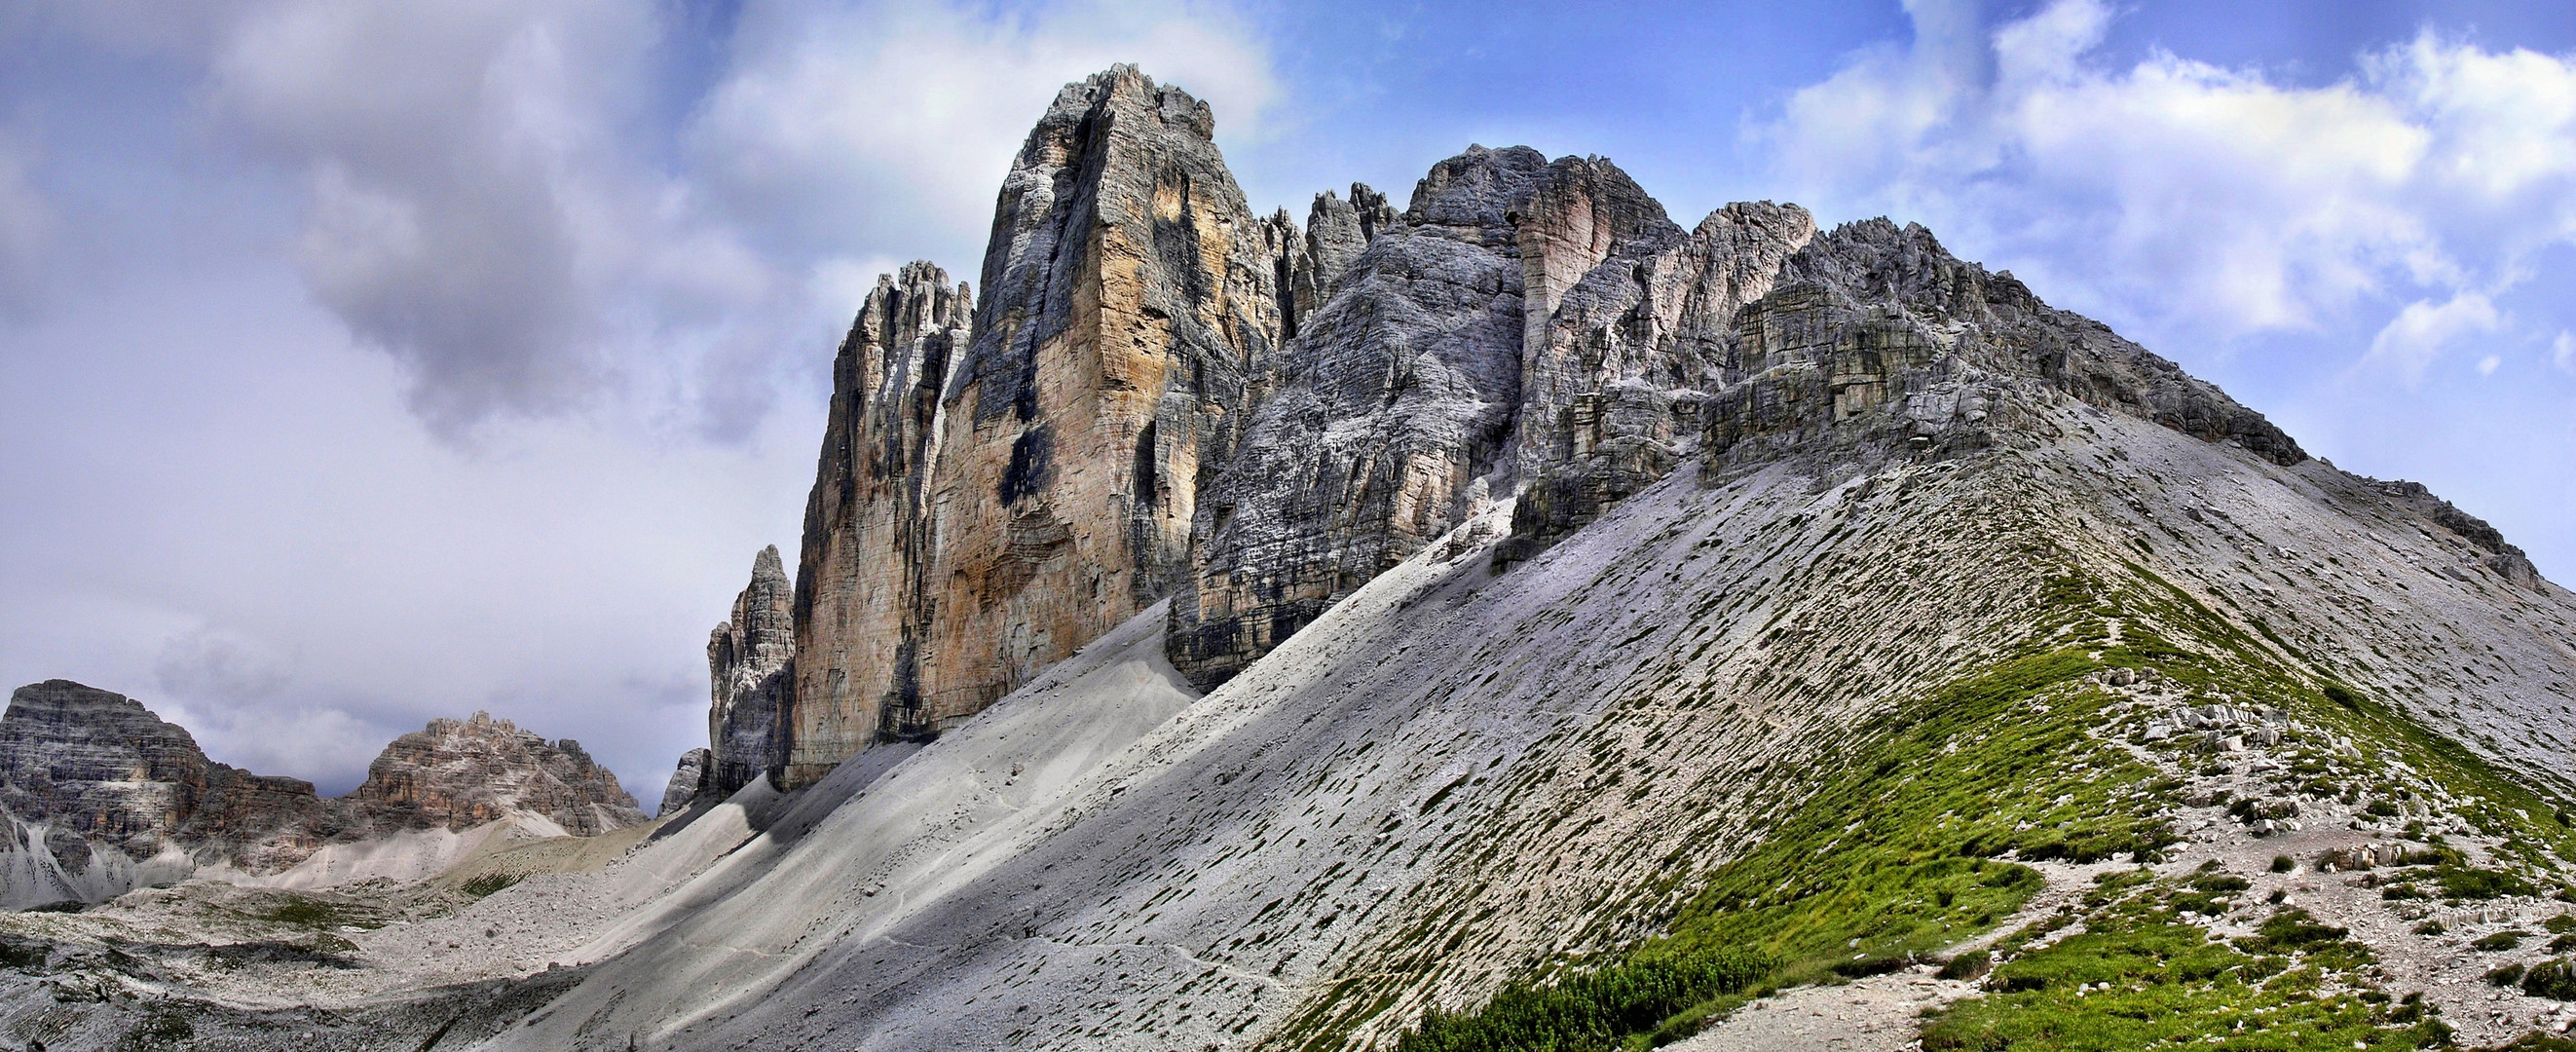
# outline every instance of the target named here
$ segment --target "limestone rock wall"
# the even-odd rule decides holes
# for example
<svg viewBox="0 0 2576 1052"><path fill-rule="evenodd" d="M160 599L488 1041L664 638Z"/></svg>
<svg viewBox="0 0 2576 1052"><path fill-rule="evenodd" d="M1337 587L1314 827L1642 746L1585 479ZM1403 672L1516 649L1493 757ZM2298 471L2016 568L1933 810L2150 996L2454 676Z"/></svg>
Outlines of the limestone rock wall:
<svg viewBox="0 0 2576 1052"><path fill-rule="evenodd" d="M655 813L656 818L668 816L686 808L703 795L709 795L707 777L712 758L711 749L699 748L689 750L682 754L666 787L665 792Z"/></svg>
<svg viewBox="0 0 2576 1052"><path fill-rule="evenodd" d="M834 361L834 389L817 478L806 512L799 570L791 600L792 649L808 656L788 677L776 754L782 772L808 778L876 738L883 699L912 691L933 592L935 481L947 420L952 372L964 353L970 330L971 291L928 262L916 262L877 282Z"/></svg>
<svg viewBox="0 0 2576 1052"><path fill-rule="evenodd" d="M919 264L872 296L836 367L832 415L808 517L795 597L796 671L782 784L805 785L871 741L934 731L993 702L1024 679L1156 601L1188 577L1189 532L1203 476L1228 456L1269 383L1303 251L1293 223L1254 217L1212 143L1213 117L1206 104L1122 66L1065 88L1027 139L1002 188L971 326L958 314L966 289L949 301L924 292L935 269Z"/></svg>
<svg viewBox="0 0 2576 1052"><path fill-rule="evenodd" d="M1601 510L1669 474L1697 446L1707 405L1727 386L1737 318L1745 305L1770 291L1785 260L1808 243L1816 231L1811 217L1800 207L1762 202L1731 204L1712 213L1685 237L1626 176L1598 161L1579 178L1533 202L1523 238L1555 260L1548 268L1578 277L1551 279L1544 312L1530 312L1524 395L1515 441L1518 501L1514 509L1513 539L1496 552L1507 563L1593 519ZM1615 239L1592 234L1592 249L1558 231L1599 230L1626 215L1629 234Z"/></svg>
<svg viewBox="0 0 2576 1052"><path fill-rule="evenodd" d="M444 827L460 831L486 822L525 815L542 816L574 835L591 835L646 820L634 799L572 739L550 741L479 711L467 720L440 719L392 741L369 767L368 777L347 799L381 829Z"/></svg>
<svg viewBox="0 0 2576 1052"><path fill-rule="evenodd" d="M2089 318L2046 306L2008 273L1996 274L1950 255L1924 228L1876 219L1843 225L1784 261L1772 292L1743 307L1722 366L1727 381L1707 412L1705 441L1717 463L1739 465L1798 450L1851 449L1863 443L1925 455L1995 441L2010 405L2005 380L2026 380L2065 392L2091 405L2148 420L2201 440L2235 445L2286 467L2307 459L2296 443L2254 411Z"/></svg>
<svg viewBox="0 0 2576 1052"><path fill-rule="evenodd" d="M1174 665L1203 685L1219 681L1301 627L1338 598L1461 522L1485 493L1477 486L1507 442L1518 403L1524 272L1515 244L1514 207L1528 199L1548 171L1545 157L1530 149L1475 150L1437 165L1418 185L1406 213L1349 256L1351 226L1332 220L1333 202L1320 202L1314 226L1318 260L1347 261L1323 306L1302 320L1287 353L1280 389L1257 413L1244 446L1207 489L1194 527L1198 563L1191 588L1174 596L1168 645Z"/></svg>
<svg viewBox="0 0 2576 1052"><path fill-rule="evenodd" d="M749 585L737 596L729 619L712 630L708 648L711 697L708 757L695 793L721 799L784 764L781 724L794 683L793 589L775 545L758 552Z"/></svg>
<svg viewBox="0 0 2576 1052"><path fill-rule="evenodd" d="M1685 232L1632 180L1605 159L1476 148L1433 167L1406 210L1349 253L1351 221L1320 200L1308 235L1318 283L1322 304L1297 319L1278 394L1257 411L1248 442L1202 496L1192 587L1174 598L1169 644L1173 662L1203 688L1221 682L1351 591L1497 500L1515 498L1509 538L1492 553L1499 566L1525 559L1706 449L1724 465L1835 447L1918 453L1989 440L2006 399L1998 378L2025 378L2207 441L2232 443L2285 465L2305 455L2264 418L2095 322L2041 304L2013 278L1955 259L1920 229L1874 220L1820 234L1804 209L1764 202L1727 205Z"/></svg>
<svg viewBox="0 0 2576 1052"><path fill-rule="evenodd" d="M1433 168L1401 217L1383 217L1355 255L1337 202L1320 201L1308 235L1329 295L1290 342L1282 390L1257 414L1252 439L1212 486L1197 524L1198 574L1173 606L1172 660L1203 687L1223 680L1354 589L1471 517L1485 502L1536 489L1534 530L1562 533L1670 471L1698 441L1703 406L1722 382L1721 362L1737 309L1767 290L1781 262L1813 235L1813 222L1795 206L1731 205L1687 232L1624 173L1603 158L1546 159L1531 149L1472 149Z"/></svg>
<svg viewBox="0 0 2576 1052"><path fill-rule="evenodd" d="M77 888L95 867L102 887L119 883L106 870L125 870L186 846L212 861L223 859L248 868L292 864L341 824L307 781L261 776L209 760L184 728L162 720L130 698L63 679L18 687L0 718L0 807L17 823L17 850L44 859Z"/></svg>

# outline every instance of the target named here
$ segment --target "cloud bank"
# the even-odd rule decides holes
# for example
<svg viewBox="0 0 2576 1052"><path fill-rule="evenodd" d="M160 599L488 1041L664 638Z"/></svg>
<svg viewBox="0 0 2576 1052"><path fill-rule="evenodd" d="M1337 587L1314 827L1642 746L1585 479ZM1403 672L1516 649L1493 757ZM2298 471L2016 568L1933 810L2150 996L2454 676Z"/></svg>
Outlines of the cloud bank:
<svg viewBox="0 0 2576 1052"><path fill-rule="evenodd" d="M2115 14L2100 0L2059 0L2021 20L1990 27L1952 0L1911 0L1915 41L1858 53L1833 77L1795 92L1780 116L1753 129L1792 186L1834 211L1917 217L1948 237L1988 246L2078 308L2168 333L2229 337L2269 330L2311 330L2371 299L2406 303L2358 364L2415 381L2434 360L2479 338L2509 331L2534 354L2547 354L2548 332L2523 330L2496 302L2532 278L2541 252L2576 242L2576 61L2523 50L2492 51L2432 32L2361 56L2355 74L2327 85L2293 85L2258 70L2225 69L2160 51L2122 69L2097 57Z"/></svg>
<svg viewBox="0 0 2576 1052"><path fill-rule="evenodd" d="M187 5L87 0L0 8L0 450L0 486L14 508L0 553L0 661L20 683L64 675L130 694L192 729L218 759L346 790L385 741L430 719L487 708L550 736L576 736L649 799L681 749L703 743L704 641L762 544L794 545L834 345L878 272L927 256L972 279L1008 159L1062 84L1127 60L1210 97L1231 137L1252 133L1276 94L1265 44L1226 8L1189 3L1017 5L751 0L743 4L606 0L230 0Z"/></svg>
<svg viewBox="0 0 2576 1052"><path fill-rule="evenodd" d="M1063 83L1129 60L1208 95L1240 135L1275 95L1266 50L1228 10L1206 5L1081 3L1024 12L972 4L761 0L710 12L617 0L478 0L424 5L361 0L242 0L195 9L183 28L137 4L64 7L49 28L94 46L165 62L192 85L212 137L300 185L301 211L287 250L316 301L406 370L412 411L451 438L495 417L541 417L592 408L604 394L661 405L718 438L740 436L770 407L784 354L804 359L820 328L844 323L876 271L923 253L971 276L996 187L1024 129ZM0 307L50 225L42 200L26 190L20 146L0 135Z"/></svg>

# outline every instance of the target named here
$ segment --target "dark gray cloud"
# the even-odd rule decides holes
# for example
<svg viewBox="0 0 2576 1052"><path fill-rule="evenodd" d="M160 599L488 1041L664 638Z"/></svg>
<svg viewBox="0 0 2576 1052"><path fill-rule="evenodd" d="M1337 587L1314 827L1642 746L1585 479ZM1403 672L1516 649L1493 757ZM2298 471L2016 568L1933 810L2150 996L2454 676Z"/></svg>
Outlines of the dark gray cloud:
<svg viewBox="0 0 2576 1052"><path fill-rule="evenodd" d="M244 8L207 59L207 103L215 129L305 182L309 199L293 255L312 292L361 338L409 367L413 409L442 430L459 431L495 413L544 414L580 404L604 381L602 309L610 289L631 278L638 241L655 235L649 200L614 125L646 91L655 9L644 5L580 3L381 5L292 0Z"/></svg>

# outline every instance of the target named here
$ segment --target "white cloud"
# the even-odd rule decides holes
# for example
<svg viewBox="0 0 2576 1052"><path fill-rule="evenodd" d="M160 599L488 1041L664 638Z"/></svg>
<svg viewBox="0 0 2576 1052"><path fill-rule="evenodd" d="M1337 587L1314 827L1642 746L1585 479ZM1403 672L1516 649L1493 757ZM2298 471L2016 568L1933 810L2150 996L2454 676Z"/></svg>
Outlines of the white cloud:
<svg viewBox="0 0 2576 1052"><path fill-rule="evenodd" d="M2576 334L2563 329L2555 338L2552 345L2553 362L2560 370L2576 374Z"/></svg>
<svg viewBox="0 0 2576 1052"><path fill-rule="evenodd" d="M2353 77L2323 86L2282 85L2261 71L2228 69L2160 52L2120 69L2095 54L2114 15L2099 0L2059 0L2025 19L1989 29L1975 25L1969 7L1919 0L1913 48L1869 50L1793 97L1781 119L1756 133L1785 175L1830 215L1882 212L1923 221L2070 302L2120 321L2231 335L2261 330L2310 328L2381 296L2416 301L2372 350L2416 376L2439 346L2420 342L2433 311L2453 325L2526 277L2540 248L2576 239L2576 61L2524 51L2491 52L2426 31L2408 43L2363 56Z"/></svg>
<svg viewBox="0 0 2576 1052"><path fill-rule="evenodd" d="M407 366L414 411L451 436L496 415L545 415L592 405L603 390L662 405L708 434L739 437L767 410L801 343L827 343L856 303L816 301L810 275L825 261L934 256L971 281L1000 179L1022 134L1062 84L1124 60L1209 97L1229 130L1254 123L1274 93L1267 54L1226 10L1208 5L1079 3L1014 14L972 4L755 0L740 11L711 71L690 68L676 8L611 0L480 1L425 5L329 0L243 0L198 11L187 33L171 33L130 2L67 10L58 19L108 48L198 64L214 128L303 181L307 208L291 251L313 293L359 337ZM672 82L706 84L702 97L665 99Z"/></svg>
<svg viewBox="0 0 2576 1052"><path fill-rule="evenodd" d="M546 412L574 404L607 376L605 312L618 292L639 277L641 242L703 235L653 207L660 182L620 133L648 93L648 54L660 31L650 7L588 0L401 5L278 0L242 12L208 57L209 98L222 127L306 178L311 202L295 255L314 293L362 338L404 361L414 375L413 407L442 428L460 429L497 412Z"/></svg>
<svg viewBox="0 0 2576 1052"><path fill-rule="evenodd" d="M2500 367L2502 360L2499 355L2489 354L2479 360L2476 367L2481 376L2491 376Z"/></svg>
<svg viewBox="0 0 2576 1052"><path fill-rule="evenodd" d="M1241 136L1271 98L1268 57L1222 9L1175 4L996 15L1020 5L749 2L739 30L680 21L717 5L547 0L399 4L377 0L68 0L0 6L0 45L55 48L0 101L0 250L14 263L32 228L101 274L0 333L0 450L0 490L20 495L0 550L0 662L18 683L64 675L129 693L193 730L218 759L346 788L391 735L482 707L549 736L577 736L649 799L681 749L704 742L704 640L761 544L794 545L812 472L830 355L877 273L927 255L971 281L1007 158L1064 83L1125 60L1210 98L1225 136ZM10 137L28 113L45 120L113 118L98 134Z"/></svg>
<svg viewBox="0 0 2576 1052"><path fill-rule="evenodd" d="M1235 136L1255 127L1276 92L1268 58L1247 27L1207 5L1074 3L996 21L946 3L828 3L776 0L745 9L727 72L689 133L692 163L714 197L788 251L824 255L934 256L957 276L972 281L1002 177L1028 129L1062 85L1121 62L1135 62L1161 82L1182 86L1212 103L1222 135Z"/></svg>
<svg viewBox="0 0 2576 1052"><path fill-rule="evenodd" d="M2467 292L2439 304L2422 300L2409 304L2375 336L2362 364L2395 369L2409 384L2419 381L2432 362L2446 349L2471 336L2493 333L2504 323L2495 307L2485 296Z"/></svg>

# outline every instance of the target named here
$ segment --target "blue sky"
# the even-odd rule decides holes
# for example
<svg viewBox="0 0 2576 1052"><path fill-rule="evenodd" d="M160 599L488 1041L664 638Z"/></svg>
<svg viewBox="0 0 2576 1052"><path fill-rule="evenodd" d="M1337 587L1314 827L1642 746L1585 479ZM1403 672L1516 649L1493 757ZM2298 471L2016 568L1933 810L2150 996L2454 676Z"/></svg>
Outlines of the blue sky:
<svg viewBox="0 0 2576 1052"><path fill-rule="evenodd" d="M763 543L794 550L836 338L874 274L920 256L972 276L1006 159L1060 84L1122 60L1211 100L1228 159L1256 207L1303 211L1314 192L1362 180L1401 199L1428 166L1473 142L1612 157L1686 222L1736 198L1797 200L1829 223L1881 214L1929 225L1957 254L2017 273L2048 301L2093 315L2230 390L2348 471L2420 480L2499 527L2562 581L2576 563L2576 11L2541 3L1968 2L1633 4L979 3L223 0L191 4L0 2L0 502L0 679L71 677L132 694L193 728L218 759L346 789L385 739L434 717L488 709L549 735L579 737L649 799L678 751L703 740L704 641Z"/></svg>

